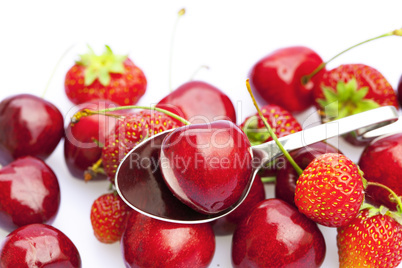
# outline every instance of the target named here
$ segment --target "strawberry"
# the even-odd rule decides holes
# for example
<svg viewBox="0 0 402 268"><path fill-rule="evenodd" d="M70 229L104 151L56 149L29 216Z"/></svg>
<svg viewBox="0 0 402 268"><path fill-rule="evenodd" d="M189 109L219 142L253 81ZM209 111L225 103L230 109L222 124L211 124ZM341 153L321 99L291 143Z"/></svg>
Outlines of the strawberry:
<svg viewBox="0 0 402 268"><path fill-rule="evenodd" d="M119 196L116 192L101 195L95 200L91 208L90 216L91 222L95 237L102 243L113 243L119 241L124 231L127 220L131 209Z"/></svg>
<svg viewBox="0 0 402 268"><path fill-rule="evenodd" d="M261 107L262 112L267 121L273 129L278 138L303 130L297 120L293 117L291 113L279 106L271 104ZM246 118L244 122L239 126L245 133L248 137L251 144L256 145L264 143L268 141L272 140L262 120L256 112L256 114Z"/></svg>
<svg viewBox="0 0 402 268"><path fill-rule="evenodd" d="M380 213L380 212L373 213L368 209L363 209L348 225L338 228L337 233L337 241L339 257L340 267L396 267L401 263L402 257L402 250L401 246L402 240L402 229L400 224L390 215L389 211Z"/></svg>
<svg viewBox="0 0 402 268"><path fill-rule="evenodd" d="M328 153L319 156L311 162L299 177L296 184L295 197L295 203L299 211L317 223L330 227L338 227L346 225L359 213L359 209L364 199L364 190L362 173L356 164L342 154L334 153Z"/></svg>
<svg viewBox="0 0 402 268"><path fill-rule="evenodd" d="M109 135L106 140L102 150L102 162L104 170L111 181L114 182L114 176L120 162L128 152L141 142L148 137L166 130L182 126L182 123L161 112L149 110L142 110L142 111L134 113L130 115L119 119L119 120L116 124L115 129Z"/></svg>
<svg viewBox="0 0 402 268"><path fill-rule="evenodd" d="M326 72L323 76L320 85L314 92L316 102L316 106L320 114L323 121L329 121L341 118L382 106L392 105L398 108L398 106L396 94L392 87L380 72L369 66L361 64L345 64Z"/></svg>
<svg viewBox="0 0 402 268"><path fill-rule="evenodd" d="M70 68L65 77L65 91L68 97L73 103L78 104L97 99L105 99L110 100L120 105L128 105L137 103L140 98L144 95L147 84L146 78L142 70L135 65L127 56L115 55L108 45L105 51L102 55L96 55L91 48L89 53L80 56L80 60L78 61Z"/></svg>

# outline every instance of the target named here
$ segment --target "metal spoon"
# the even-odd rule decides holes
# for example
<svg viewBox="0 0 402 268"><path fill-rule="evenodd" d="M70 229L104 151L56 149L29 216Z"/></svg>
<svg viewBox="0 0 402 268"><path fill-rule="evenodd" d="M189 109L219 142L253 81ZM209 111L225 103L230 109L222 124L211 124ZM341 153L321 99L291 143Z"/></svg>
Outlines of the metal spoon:
<svg viewBox="0 0 402 268"><path fill-rule="evenodd" d="M116 172L115 183L118 194L132 208L141 213L160 220L178 223L202 223L212 221L226 215L239 206L248 194L256 174L262 166L280 156L282 153L274 141L252 147L254 161L262 164L253 168L252 175L247 186L238 202L228 209L218 214L210 215L201 214L186 206L173 195L165 183L160 168L161 162L160 155L162 140L174 130L169 130L151 137L141 143L131 150L121 162ZM355 131L358 137L374 137L370 132L398 120L398 113L394 107L387 106L372 110L306 129L279 139L286 151L291 151L323 140Z"/></svg>

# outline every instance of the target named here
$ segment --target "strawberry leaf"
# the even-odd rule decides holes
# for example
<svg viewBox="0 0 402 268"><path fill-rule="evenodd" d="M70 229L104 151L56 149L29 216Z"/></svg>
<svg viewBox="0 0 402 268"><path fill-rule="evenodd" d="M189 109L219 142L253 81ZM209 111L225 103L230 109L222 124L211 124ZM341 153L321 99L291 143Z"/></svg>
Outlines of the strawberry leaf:
<svg viewBox="0 0 402 268"><path fill-rule="evenodd" d="M110 73L118 73L122 74L125 70L124 66L124 62L128 57L125 55L115 55L112 51L110 47L106 45L105 48L105 52L101 55L96 55L93 50L89 46L89 52L86 54L80 55L80 59L77 63L82 65L86 67L84 75L85 75L85 85L88 86L92 84L97 78L103 86L108 86L111 81Z"/></svg>
<svg viewBox="0 0 402 268"><path fill-rule="evenodd" d="M322 91L325 98L316 100L321 107L323 111L322 117L328 119L325 121L329 121L342 118L351 115L370 110L381 106L373 100L365 98L369 92L370 88L368 87L363 87L359 88L356 78L353 77L346 83L340 80L338 82L336 86L336 90L326 86L322 86Z"/></svg>
<svg viewBox="0 0 402 268"><path fill-rule="evenodd" d="M354 115L355 114L366 111L376 108L378 108L380 105L374 101L372 100L366 99L361 101L356 104L356 107L353 111Z"/></svg>
<svg viewBox="0 0 402 268"><path fill-rule="evenodd" d="M91 85L97 78L97 72L95 70L91 69L86 69L85 72L85 82L84 80L85 85Z"/></svg>
<svg viewBox="0 0 402 268"><path fill-rule="evenodd" d="M328 87L323 87L323 93L325 97L325 99L328 103L332 103L333 102L338 101L338 95L332 88Z"/></svg>
<svg viewBox="0 0 402 268"><path fill-rule="evenodd" d="M357 102L363 100L367 94L369 89L368 87L363 87L358 90L354 92L356 93L353 95L352 96L352 102Z"/></svg>

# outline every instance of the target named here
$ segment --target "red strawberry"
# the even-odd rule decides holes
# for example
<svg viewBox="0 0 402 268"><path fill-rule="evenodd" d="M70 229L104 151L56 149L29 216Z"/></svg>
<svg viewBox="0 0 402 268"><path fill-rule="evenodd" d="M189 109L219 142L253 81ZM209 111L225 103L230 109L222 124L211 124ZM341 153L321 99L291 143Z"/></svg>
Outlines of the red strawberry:
<svg viewBox="0 0 402 268"><path fill-rule="evenodd" d="M330 227L339 227L348 224L358 213L364 199L364 190L362 173L356 164L342 154L332 153L328 153L317 157L310 163L300 176L297 181L295 193L295 204L301 212L314 221L320 224Z"/></svg>
<svg viewBox="0 0 402 268"><path fill-rule="evenodd" d="M396 94L392 87L380 72L369 66L361 64L347 64L340 66L325 73L322 78L320 85L314 92L317 107L323 120L328 121L341 118L347 116L382 106L392 105L398 108L398 106Z"/></svg>
<svg viewBox="0 0 402 268"><path fill-rule="evenodd" d="M401 246L402 240L402 229L400 224L389 215L389 212L384 213L377 213L372 216L369 209L364 209L347 225L338 229L337 239L340 267L396 267L401 263L402 257L402 250Z"/></svg>
<svg viewBox="0 0 402 268"><path fill-rule="evenodd" d="M297 120L293 117L291 113L277 105L270 104L264 106L260 108L264 116L274 131L278 138L303 130ZM244 122L239 126L245 133L248 137L252 145L256 145L272 140L262 120L256 112L256 114L246 118Z"/></svg>
<svg viewBox="0 0 402 268"><path fill-rule="evenodd" d="M141 69L136 66L127 56L115 55L112 51L109 46L106 46L106 51L101 55L96 55L92 50L87 54L81 55L80 59L74 66L70 68L65 77L65 91L68 97L73 103L78 104L97 99L108 99L120 105L128 105L137 103L140 97L144 95L147 85L147 81L145 76Z"/></svg>
<svg viewBox="0 0 402 268"><path fill-rule="evenodd" d="M91 208L90 219L91 217L91 222L94 232L95 237L102 243L113 243L119 241L124 231L125 227L131 208L120 198L116 192L102 195L95 200Z"/></svg>
<svg viewBox="0 0 402 268"><path fill-rule="evenodd" d="M128 152L141 142L148 137L166 130L182 126L182 123L163 113L157 111L147 110L143 110L120 119L116 124L114 131L111 132L105 142L102 152L102 159L103 167L110 180L113 182L116 170L120 162Z"/></svg>

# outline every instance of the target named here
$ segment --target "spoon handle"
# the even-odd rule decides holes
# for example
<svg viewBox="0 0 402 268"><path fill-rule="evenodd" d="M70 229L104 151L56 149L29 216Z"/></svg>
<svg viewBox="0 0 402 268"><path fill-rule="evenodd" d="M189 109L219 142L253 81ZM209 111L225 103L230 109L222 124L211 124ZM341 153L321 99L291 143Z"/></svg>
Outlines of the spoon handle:
<svg viewBox="0 0 402 268"><path fill-rule="evenodd" d="M393 122L398 119L398 113L395 107L391 106L385 106L357 114L306 129L302 131L279 138L279 140L287 151L291 151L321 141L355 131L358 137L364 137L364 133L372 133L369 135L374 136L372 130L380 128ZM274 141L271 141L260 145L253 146L253 153L258 155L259 159L263 155L264 159L263 164L272 160L281 155L282 153L276 145ZM385 133L381 132L382 136Z"/></svg>

